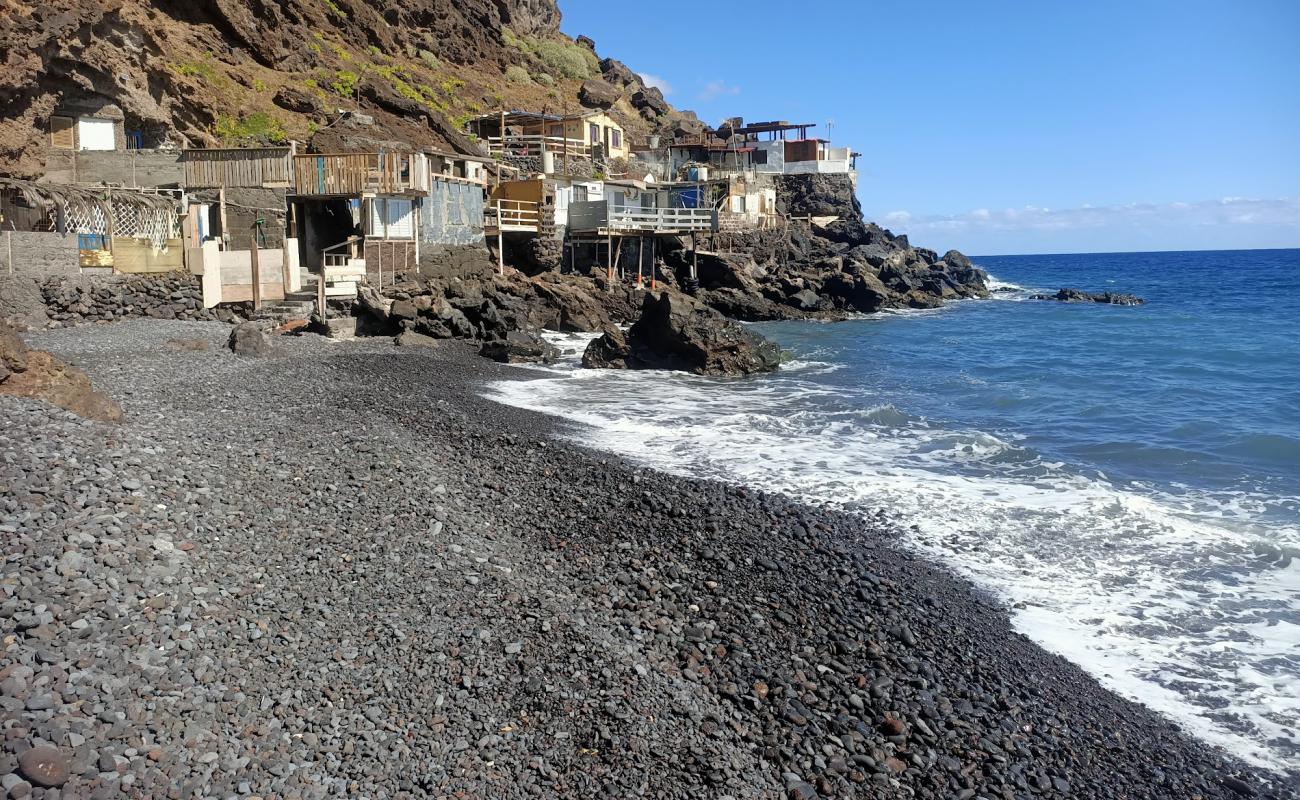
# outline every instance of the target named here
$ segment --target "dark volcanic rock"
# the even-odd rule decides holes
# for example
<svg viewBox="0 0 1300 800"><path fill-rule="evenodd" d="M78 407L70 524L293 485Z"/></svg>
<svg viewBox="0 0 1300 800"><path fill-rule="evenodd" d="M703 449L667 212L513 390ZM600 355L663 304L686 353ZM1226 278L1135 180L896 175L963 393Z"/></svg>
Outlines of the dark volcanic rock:
<svg viewBox="0 0 1300 800"><path fill-rule="evenodd" d="M1033 295L1031 299L1042 300L1050 300L1062 302L1086 302L1119 305L1143 305L1145 300L1130 294L1116 293L1108 291L1100 293L1091 293L1071 288L1063 288L1052 294L1041 294Z"/></svg>
<svg viewBox="0 0 1300 800"><path fill-rule="evenodd" d="M554 360L559 354L556 348L545 341L536 333L519 330L509 332L503 339L485 342L480 349L480 355L493 360L504 363L548 362Z"/></svg>
<svg viewBox="0 0 1300 800"><path fill-rule="evenodd" d="M625 369L629 368L628 362L631 357L631 350L625 334L621 329L615 328L589 343L582 356L582 365L587 368L602 368Z"/></svg>
<svg viewBox="0 0 1300 800"><path fill-rule="evenodd" d="M42 796L30 751L54 745L68 762L60 797L161 797L772 798L829 798L1149 800L1292 800L1298 774L1269 775L1185 735L1168 719L1108 692L1082 670L1017 633L1006 612L983 593L899 544L904 535L891 514L848 513L733 484L662 473L573 444L567 424L485 398L486 383L537 375L480 359L466 342L403 354L387 338L331 342L315 336L286 337L274 365L223 353L226 325L133 319L122 324L37 332L26 341L75 361L134 414L111 430L28 399L0 397L0 540L7 548L0 604L5 643L0 680L0 777L9 796ZM211 349L180 352L162 345L168 338L207 339Z"/></svg>
<svg viewBox="0 0 1300 800"><path fill-rule="evenodd" d="M607 109L611 107L621 98L623 93L616 87L602 80L590 79L582 83L579 92L579 100L585 107Z"/></svg>
<svg viewBox="0 0 1300 800"><path fill-rule="evenodd" d="M664 292L657 298L650 294L646 295L640 317L627 333L625 343L620 341L622 334L608 333L592 343L584 355L585 366L684 370L703 375L741 375L775 370L780 364L780 350L778 346L687 296L673 292Z"/></svg>
<svg viewBox="0 0 1300 800"><path fill-rule="evenodd" d="M41 400L51 403L88 419L116 422L123 420L123 410L114 400L94 390L86 373L65 363L48 352L28 349L23 341L9 325L0 321L0 394Z"/></svg>
<svg viewBox="0 0 1300 800"><path fill-rule="evenodd" d="M270 337L260 325L251 321L237 324L229 335L227 346L235 354L240 356L261 357L272 354L274 347Z"/></svg>
<svg viewBox="0 0 1300 800"><path fill-rule="evenodd" d="M55 747L43 745L25 751L18 759L19 771L31 783L39 787L58 787L67 782L70 772L67 758Z"/></svg>

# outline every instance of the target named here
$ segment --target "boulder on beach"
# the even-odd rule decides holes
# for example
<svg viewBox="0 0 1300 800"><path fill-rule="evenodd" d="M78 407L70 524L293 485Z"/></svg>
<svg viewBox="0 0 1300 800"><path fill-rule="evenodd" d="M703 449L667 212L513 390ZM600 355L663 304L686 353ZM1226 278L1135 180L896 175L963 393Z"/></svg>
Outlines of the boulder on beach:
<svg viewBox="0 0 1300 800"><path fill-rule="evenodd" d="M558 349L541 338L537 333L519 330L510 332L502 339L485 342L480 349L480 355L502 363L548 363L556 359L559 355Z"/></svg>
<svg viewBox="0 0 1300 800"><path fill-rule="evenodd" d="M272 354L275 348L270 338L262 327L253 322L244 322L235 326L230 335L227 344L230 350L235 354L241 356L260 357Z"/></svg>
<svg viewBox="0 0 1300 800"><path fill-rule="evenodd" d="M611 331L591 343L583 357L584 366L600 368L667 369L688 371L703 375L743 375L776 370L780 362L779 346L682 293L663 292L656 298L652 293L645 296L640 317L624 336L621 332Z"/></svg>
<svg viewBox="0 0 1300 800"><path fill-rule="evenodd" d="M115 401L103 394L94 390L86 373L61 361L48 352L28 349L16 332L8 324L0 323L0 394L44 400L85 418L103 421L120 422L123 418L123 411Z"/></svg>
<svg viewBox="0 0 1300 800"><path fill-rule="evenodd" d="M1031 299L1078 303L1083 302L1133 306L1145 304L1145 300L1134 295L1107 291L1100 293L1091 293L1072 288L1063 288L1052 294L1034 294Z"/></svg>

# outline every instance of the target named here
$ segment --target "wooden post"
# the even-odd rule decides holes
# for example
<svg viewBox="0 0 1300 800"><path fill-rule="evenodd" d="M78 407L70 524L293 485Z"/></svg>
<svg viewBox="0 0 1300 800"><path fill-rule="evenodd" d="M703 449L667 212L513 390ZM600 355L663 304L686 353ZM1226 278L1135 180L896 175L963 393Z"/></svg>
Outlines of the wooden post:
<svg viewBox="0 0 1300 800"><path fill-rule="evenodd" d="M317 309L322 324L324 324L326 319L326 267L323 262L321 270L318 280L317 293Z"/></svg>
<svg viewBox="0 0 1300 800"><path fill-rule="evenodd" d="M657 275L656 248L657 240L655 237L651 237L651 287L652 291L657 288Z"/></svg>
<svg viewBox="0 0 1300 800"><path fill-rule="evenodd" d="M504 275L504 267L503 232L499 223L498 230L498 275Z"/></svg>
<svg viewBox="0 0 1300 800"><path fill-rule="evenodd" d="M506 117L504 109L501 109L499 113L499 132L502 150L501 154L503 163L507 152L506 141L506 124L505 119Z"/></svg>
<svg viewBox="0 0 1300 800"><path fill-rule="evenodd" d="M613 238L612 233L607 233L607 275L608 289L612 291L612 286L614 278L613 271L614 267L613 262Z"/></svg>
<svg viewBox="0 0 1300 800"><path fill-rule="evenodd" d="M11 276L14 270L13 265L12 231L6 231L7 257L7 264L8 272Z"/></svg>
<svg viewBox="0 0 1300 800"><path fill-rule="evenodd" d="M698 281L697 268L698 262L697 239L696 232L692 231L691 235L692 241L692 253L691 276L692 281Z"/></svg>
<svg viewBox="0 0 1300 800"><path fill-rule="evenodd" d="M637 250L638 254L637 263L637 274L636 285L638 289L644 288L643 285L643 252L644 236L639 236Z"/></svg>
<svg viewBox="0 0 1300 800"><path fill-rule="evenodd" d="M222 251L228 249L225 244L228 240L229 232L227 224L226 201L224 184L219 189L219 212L222 234L220 243Z"/></svg>
<svg viewBox="0 0 1300 800"><path fill-rule="evenodd" d="M260 309L261 305L260 267L259 263L256 230L256 225L254 225L253 233L250 238L250 260L252 283L252 299L254 310Z"/></svg>

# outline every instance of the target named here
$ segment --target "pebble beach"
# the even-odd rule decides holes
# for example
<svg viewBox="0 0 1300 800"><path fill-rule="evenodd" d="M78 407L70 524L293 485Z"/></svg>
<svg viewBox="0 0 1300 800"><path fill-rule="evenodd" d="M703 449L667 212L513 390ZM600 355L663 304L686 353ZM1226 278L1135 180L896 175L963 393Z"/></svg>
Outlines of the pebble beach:
<svg viewBox="0 0 1300 800"><path fill-rule="evenodd" d="M41 402L0 396L0 534L5 546L0 575L0 783L8 797L721 798L1198 798L1293 798L1298 778L1258 771L1192 738L1164 717L1107 691L1080 669L1013 631L1004 609L969 584L901 547L892 526L724 483L669 476L573 445L557 420L481 398L486 383L535 375L478 357L471 345L448 340L430 348L397 348L388 338L338 342L311 335L278 337L275 355L242 359L225 350L226 324L142 319L28 334L27 341L80 367L126 411L121 425L87 421Z"/></svg>

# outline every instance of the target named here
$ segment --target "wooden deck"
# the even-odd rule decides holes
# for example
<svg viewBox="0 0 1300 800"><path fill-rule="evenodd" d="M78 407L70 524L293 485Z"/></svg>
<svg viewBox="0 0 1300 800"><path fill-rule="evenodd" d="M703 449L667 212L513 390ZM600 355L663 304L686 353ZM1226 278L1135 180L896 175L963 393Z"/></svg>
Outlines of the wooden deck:
<svg viewBox="0 0 1300 800"><path fill-rule="evenodd" d="M427 157L418 153L413 154L380 152L376 153L298 155L293 157L293 189L299 195L358 197L365 194L397 195L428 192L430 173Z"/></svg>
<svg viewBox="0 0 1300 800"><path fill-rule="evenodd" d="M606 235L640 234L647 235L670 235L695 232L717 231L718 227L718 213L711 209L685 208L645 208L623 205L611 205L602 200L570 204L569 211L568 229L576 233Z"/></svg>

